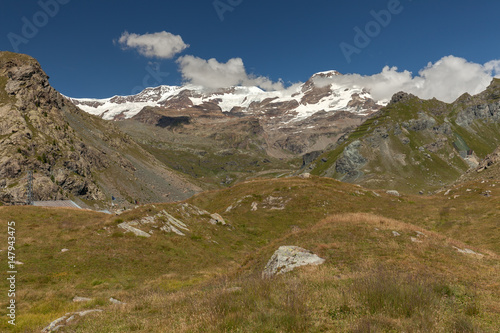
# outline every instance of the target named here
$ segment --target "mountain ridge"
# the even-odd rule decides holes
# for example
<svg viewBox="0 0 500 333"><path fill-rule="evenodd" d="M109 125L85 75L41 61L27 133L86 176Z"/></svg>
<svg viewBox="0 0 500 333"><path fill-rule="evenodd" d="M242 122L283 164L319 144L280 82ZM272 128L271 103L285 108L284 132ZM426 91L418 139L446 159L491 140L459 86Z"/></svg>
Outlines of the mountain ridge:
<svg viewBox="0 0 500 333"><path fill-rule="evenodd" d="M283 105L287 105L283 110L289 117L288 121L302 120L319 111L331 112L336 111L347 111L365 115L370 114L385 105L387 101L375 101L366 89L333 84L321 86L317 86L314 81L318 78L326 78L342 74L333 70L324 72L315 73L309 80L302 84L292 86L284 90L278 91L265 91L255 86L237 86L214 90L210 90L195 85L171 86L164 85L146 88L138 94L125 96L116 95L106 99L78 98L68 97L73 103L89 113L97 115L108 120L125 119L132 118L146 106L158 106L184 108L209 104L215 104L223 113L233 113L240 112L253 115L264 112L268 109L278 108Z"/></svg>
<svg viewBox="0 0 500 333"><path fill-rule="evenodd" d="M380 111L374 114L355 130L348 133L335 144L327 149L307 167L313 174L332 177L345 181L361 184L368 187L396 189L415 193L438 189L454 182L470 168L476 167L481 160L500 146L500 79L494 79L486 90L474 96L464 94L452 103L444 103L436 99L424 100L403 92L394 95L390 103Z"/></svg>

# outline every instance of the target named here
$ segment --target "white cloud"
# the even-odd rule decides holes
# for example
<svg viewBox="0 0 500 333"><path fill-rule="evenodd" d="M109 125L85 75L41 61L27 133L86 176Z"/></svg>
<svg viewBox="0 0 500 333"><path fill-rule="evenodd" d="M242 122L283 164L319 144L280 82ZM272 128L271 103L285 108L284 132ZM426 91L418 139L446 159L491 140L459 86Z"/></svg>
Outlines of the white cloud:
<svg viewBox="0 0 500 333"><path fill-rule="evenodd" d="M260 76L258 77L247 73L241 58L233 58L224 63L219 62L214 58L207 60L189 55L180 57L177 61L183 78L187 83L202 86L209 89L215 89L241 85L244 86L258 86L265 90L280 90L284 89L282 81L274 82L267 78Z"/></svg>
<svg viewBox="0 0 500 333"><path fill-rule="evenodd" d="M165 31L149 34L139 35L134 33L130 34L126 30L117 41L124 49L136 49L141 55L152 58L171 59L177 54L189 47L189 45L184 43L181 36L175 35Z"/></svg>
<svg viewBox="0 0 500 333"><path fill-rule="evenodd" d="M430 63L414 77L410 71L400 71L395 67L384 67L381 73L369 76L364 76L357 74L350 74L328 78L316 78L315 83L319 85L336 84L340 86L354 86L367 88L375 99L379 100L390 99L393 94L399 91L404 91L425 99L435 98L447 102L452 102L465 92L476 94L484 90L490 83L494 76L500 76L500 60L493 60L483 65L470 62L462 58L447 55L434 64Z"/></svg>
<svg viewBox="0 0 500 333"><path fill-rule="evenodd" d="M496 78L500 78L500 60L493 60L485 64L485 68L489 71L491 71L492 75L496 76L494 77Z"/></svg>

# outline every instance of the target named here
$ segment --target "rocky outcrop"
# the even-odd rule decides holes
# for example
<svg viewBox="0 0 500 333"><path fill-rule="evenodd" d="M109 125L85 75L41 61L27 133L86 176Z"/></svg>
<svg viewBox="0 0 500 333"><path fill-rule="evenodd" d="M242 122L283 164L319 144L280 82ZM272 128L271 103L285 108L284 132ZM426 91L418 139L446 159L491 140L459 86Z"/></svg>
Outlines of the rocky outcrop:
<svg viewBox="0 0 500 333"><path fill-rule="evenodd" d="M89 302L93 300L90 298L85 297L75 296L72 301L75 302Z"/></svg>
<svg viewBox="0 0 500 333"><path fill-rule="evenodd" d="M136 236L149 238L153 232L154 229L158 229L166 233L174 233L180 236L185 236L184 232L189 231L187 225L174 217L164 210L153 216L146 216L140 219L128 222L119 223L118 227L123 229L128 232L132 232ZM138 228L142 226L143 227L147 227L150 229L149 233Z"/></svg>
<svg viewBox="0 0 500 333"><path fill-rule="evenodd" d="M469 170L457 180L457 183L462 183L479 180L490 179L500 179L500 146L494 152L488 155L475 167ZM490 194L485 191L484 196L488 197Z"/></svg>
<svg viewBox="0 0 500 333"><path fill-rule="evenodd" d="M483 259L484 255L480 253L478 253L470 249L466 248L462 249L455 246L452 247L458 251L458 252L463 254L476 256Z"/></svg>
<svg viewBox="0 0 500 333"><path fill-rule="evenodd" d="M7 80L3 89L6 96L0 102L0 121L4 137L0 137L0 143L4 149L0 153L0 176L6 180L7 187L1 196L8 202L16 202L23 201L24 191L17 186L27 183L19 180L25 177L27 170L34 170L34 200L44 200L61 199L70 194L92 200L104 199L103 194L95 183L92 173L106 167L108 163L102 152L83 143L69 127L60 110L72 107L61 95L50 86L47 76L36 60L27 56L4 52L0 52L0 78Z"/></svg>
<svg viewBox="0 0 500 333"><path fill-rule="evenodd" d="M148 238L153 234L157 232L162 232L167 234L172 233L181 236L185 236L190 230L186 221L201 221L210 223L212 225L218 225L232 228L224 219L222 216L216 213L211 214L208 212L193 205L187 203L183 203L178 205L177 211L180 216L179 218L174 217L173 215L165 210L163 210L151 216L146 216L127 222L123 222L117 225L120 228L137 236Z"/></svg>
<svg viewBox="0 0 500 333"><path fill-rule="evenodd" d="M481 161L475 171L477 172L481 172L494 166L495 165L498 167L500 164L500 147L493 152L493 153L488 155L483 161Z"/></svg>
<svg viewBox="0 0 500 333"><path fill-rule="evenodd" d="M282 274L293 270L298 267L308 265L319 265L324 263L326 259L322 259L312 252L297 246L280 246L271 257L264 269L261 275L265 278L268 278L278 274Z"/></svg>
<svg viewBox="0 0 500 333"><path fill-rule="evenodd" d="M302 156L303 162L302 167L304 167L309 164L311 163L319 157L323 152L324 151L313 151L308 153L307 153Z"/></svg>
<svg viewBox="0 0 500 333"><path fill-rule="evenodd" d="M367 159L362 156L359 152L359 149L362 145L361 141L356 140L348 145L345 149L341 157L336 161L335 168L336 172L340 174L346 174L350 175L354 173L366 163Z"/></svg>
<svg viewBox="0 0 500 333"><path fill-rule="evenodd" d="M415 97L415 96L402 91L393 95L390 102L389 102L388 106L393 105L399 103L404 103Z"/></svg>
<svg viewBox="0 0 500 333"><path fill-rule="evenodd" d="M456 119L457 124L464 127L469 126L476 120L482 120L491 122L500 123L500 100L499 102L488 104L483 104L471 106L459 112Z"/></svg>
<svg viewBox="0 0 500 333"><path fill-rule="evenodd" d="M185 199L200 189L179 177L134 142L115 126L80 110L50 86L47 76L37 61L29 56L7 52L0 52L0 147L0 179L4 182L0 188L0 199L3 203L12 204L26 202L26 176L29 170L33 171L35 200L56 200L68 198L92 201L101 206L109 204L111 197L120 193L125 197L134 199L120 200L122 206L131 206L136 198L143 202ZM140 191L141 187L149 187L149 191Z"/></svg>
<svg viewBox="0 0 500 333"><path fill-rule="evenodd" d="M434 118L424 113L419 113L417 119L411 119L410 121L402 123L402 127L406 128L407 130L414 131L423 131L435 127L437 122Z"/></svg>

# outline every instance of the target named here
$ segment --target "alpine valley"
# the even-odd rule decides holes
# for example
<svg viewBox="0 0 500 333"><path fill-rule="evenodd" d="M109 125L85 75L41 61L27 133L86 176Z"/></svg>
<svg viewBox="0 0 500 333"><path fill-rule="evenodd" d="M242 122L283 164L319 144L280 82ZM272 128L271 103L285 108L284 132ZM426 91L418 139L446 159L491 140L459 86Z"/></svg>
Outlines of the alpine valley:
<svg viewBox="0 0 500 333"><path fill-rule="evenodd" d="M241 86L213 91L192 85L151 87L135 95L98 99L65 97L53 88L39 62L27 55L0 51L0 226L0 254L8 256L10 268L16 268L16 327L0 320L0 331L33 332L497 332L500 325L500 79L494 79L486 90L474 96L465 94L452 103L421 99L405 92L397 92L390 100L375 100L367 88L324 83L341 74L333 70L314 74L305 82L277 92ZM29 191L34 202L71 200L83 209L30 205ZM0 297L0 317L9 318L11 301L3 291ZM12 289L12 282L2 278L0 291ZM6 242L15 232L15 245Z"/></svg>

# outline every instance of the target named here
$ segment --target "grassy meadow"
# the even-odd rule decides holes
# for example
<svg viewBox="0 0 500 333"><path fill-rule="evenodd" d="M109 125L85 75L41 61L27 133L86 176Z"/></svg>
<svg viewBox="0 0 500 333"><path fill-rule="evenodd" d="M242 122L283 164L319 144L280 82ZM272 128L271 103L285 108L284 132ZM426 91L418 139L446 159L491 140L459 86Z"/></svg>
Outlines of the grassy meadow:
<svg viewBox="0 0 500 333"><path fill-rule="evenodd" d="M500 241L499 237L500 183L493 180L460 185L432 196L395 196L326 178L309 178L259 179L241 183L227 189L202 193L185 201L208 212L221 214L229 225L213 225L208 222L210 216L187 214L182 209L184 202L141 206L117 216L81 210L28 207L0 207L0 246L4 271L7 272L7 221L16 221L16 260L20 261L16 282L17 326L11 327L4 318L0 323L0 331L39 332L52 321L68 313L89 309L104 310L74 320L59 331L66 332L498 332L500 327ZM310 250L327 261L322 266L307 266L270 279L262 279L261 272L272 254L280 245L296 245ZM138 237L119 228L118 224L156 215L164 210L187 225L185 236L154 230L150 238ZM7 293L0 293L0 315L6 319ZM76 303L71 300L76 296L92 298L89 302ZM0 290L8 291L7 280L1 279ZM109 302L110 296L127 304L117 305ZM142 224L139 229L149 233L151 227ZM474 253L462 253L457 250L470 249ZM490 190L490 198L481 194Z"/></svg>

